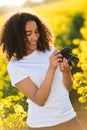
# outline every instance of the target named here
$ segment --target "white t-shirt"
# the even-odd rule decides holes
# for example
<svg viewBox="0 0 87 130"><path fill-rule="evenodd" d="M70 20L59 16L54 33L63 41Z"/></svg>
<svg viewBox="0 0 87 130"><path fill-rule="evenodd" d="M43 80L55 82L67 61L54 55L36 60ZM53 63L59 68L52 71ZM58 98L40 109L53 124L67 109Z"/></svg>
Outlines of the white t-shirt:
<svg viewBox="0 0 87 130"><path fill-rule="evenodd" d="M57 67L52 85L50 94L44 106L40 106L36 104L29 99L27 99L27 101L29 105L27 121L28 126L36 128L39 127L44 127L56 125L67 121L75 117L76 115L76 113L73 108L70 101L69 97L69 93L67 89L66 88L63 83L63 79L62 74L58 68ZM52 53L55 49L54 47L50 47L50 51L42 52L36 50L31 54L27 56L24 56L23 59L19 60L19 61L16 59L12 59L9 63L7 68L10 75L11 81L13 86L15 86L16 83L22 80L27 77L29 77L36 85L39 88L43 81L49 65L49 58Z"/></svg>

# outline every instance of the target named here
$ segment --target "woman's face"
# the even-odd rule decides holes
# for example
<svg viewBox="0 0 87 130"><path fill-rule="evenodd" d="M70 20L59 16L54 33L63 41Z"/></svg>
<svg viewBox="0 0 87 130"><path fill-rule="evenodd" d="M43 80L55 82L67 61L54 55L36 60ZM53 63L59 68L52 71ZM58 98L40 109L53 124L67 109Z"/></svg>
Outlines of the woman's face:
<svg viewBox="0 0 87 130"><path fill-rule="evenodd" d="M40 34L39 34L37 25L35 21L30 21L26 23L25 29L26 37L28 41L28 43L26 43L27 49L27 54L31 54L37 47L38 41Z"/></svg>

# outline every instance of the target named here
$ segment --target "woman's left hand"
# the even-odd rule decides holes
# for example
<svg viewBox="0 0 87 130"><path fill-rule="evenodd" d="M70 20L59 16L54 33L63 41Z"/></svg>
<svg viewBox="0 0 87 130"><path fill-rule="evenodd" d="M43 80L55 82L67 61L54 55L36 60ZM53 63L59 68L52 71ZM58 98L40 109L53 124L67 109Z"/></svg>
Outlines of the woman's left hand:
<svg viewBox="0 0 87 130"><path fill-rule="evenodd" d="M60 64L59 68L62 73L72 72L71 71L72 67L68 64L68 60L64 58L63 59L63 60Z"/></svg>
<svg viewBox="0 0 87 130"><path fill-rule="evenodd" d="M63 58L63 60L60 64L59 68L63 75L63 82L66 88L70 91L71 90L73 85L73 81L72 77L71 72L72 67L69 65L67 59Z"/></svg>

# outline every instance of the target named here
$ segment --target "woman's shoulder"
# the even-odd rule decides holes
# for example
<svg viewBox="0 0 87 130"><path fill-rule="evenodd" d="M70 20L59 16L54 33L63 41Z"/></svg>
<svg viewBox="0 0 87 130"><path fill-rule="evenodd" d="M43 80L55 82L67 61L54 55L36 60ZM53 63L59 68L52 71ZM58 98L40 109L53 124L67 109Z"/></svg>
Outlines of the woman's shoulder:
<svg viewBox="0 0 87 130"><path fill-rule="evenodd" d="M18 60L16 58L12 58L7 65L7 69L9 69L14 68L16 63L18 63Z"/></svg>
<svg viewBox="0 0 87 130"><path fill-rule="evenodd" d="M50 50L55 50L55 49L54 45L50 45L49 48L50 46Z"/></svg>
<svg viewBox="0 0 87 130"><path fill-rule="evenodd" d="M53 53L55 50L56 49L55 46L51 45L50 48L50 53Z"/></svg>

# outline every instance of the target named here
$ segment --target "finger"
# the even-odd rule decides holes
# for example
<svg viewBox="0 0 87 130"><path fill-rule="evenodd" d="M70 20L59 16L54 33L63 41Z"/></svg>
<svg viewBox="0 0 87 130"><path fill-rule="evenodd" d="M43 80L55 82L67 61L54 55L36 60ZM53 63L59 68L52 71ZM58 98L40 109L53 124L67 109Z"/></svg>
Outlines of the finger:
<svg viewBox="0 0 87 130"><path fill-rule="evenodd" d="M68 60L64 58L63 60L63 64L66 71L69 71L73 68L68 64Z"/></svg>
<svg viewBox="0 0 87 130"><path fill-rule="evenodd" d="M60 58L62 59L63 58L61 54L58 53L58 51L55 51L51 56L50 58L55 58L53 57Z"/></svg>
<svg viewBox="0 0 87 130"><path fill-rule="evenodd" d="M63 58L62 54L58 53L58 58L62 58L63 60Z"/></svg>
<svg viewBox="0 0 87 130"><path fill-rule="evenodd" d="M59 64L61 65L59 67L61 71L64 71L65 69L63 62Z"/></svg>
<svg viewBox="0 0 87 130"><path fill-rule="evenodd" d="M58 50L56 48L53 53L50 55L53 56L55 55L58 54Z"/></svg>
<svg viewBox="0 0 87 130"><path fill-rule="evenodd" d="M63 62L64 66L69 66L68 61L66 58L63 58Z"/></svg>
<svg viewBox="0 0 87 130"><path fill-rule="evenodd" d="M54 57L58 55L58 51L56 50L51 54L50 59L54 59Z"/></svg>

